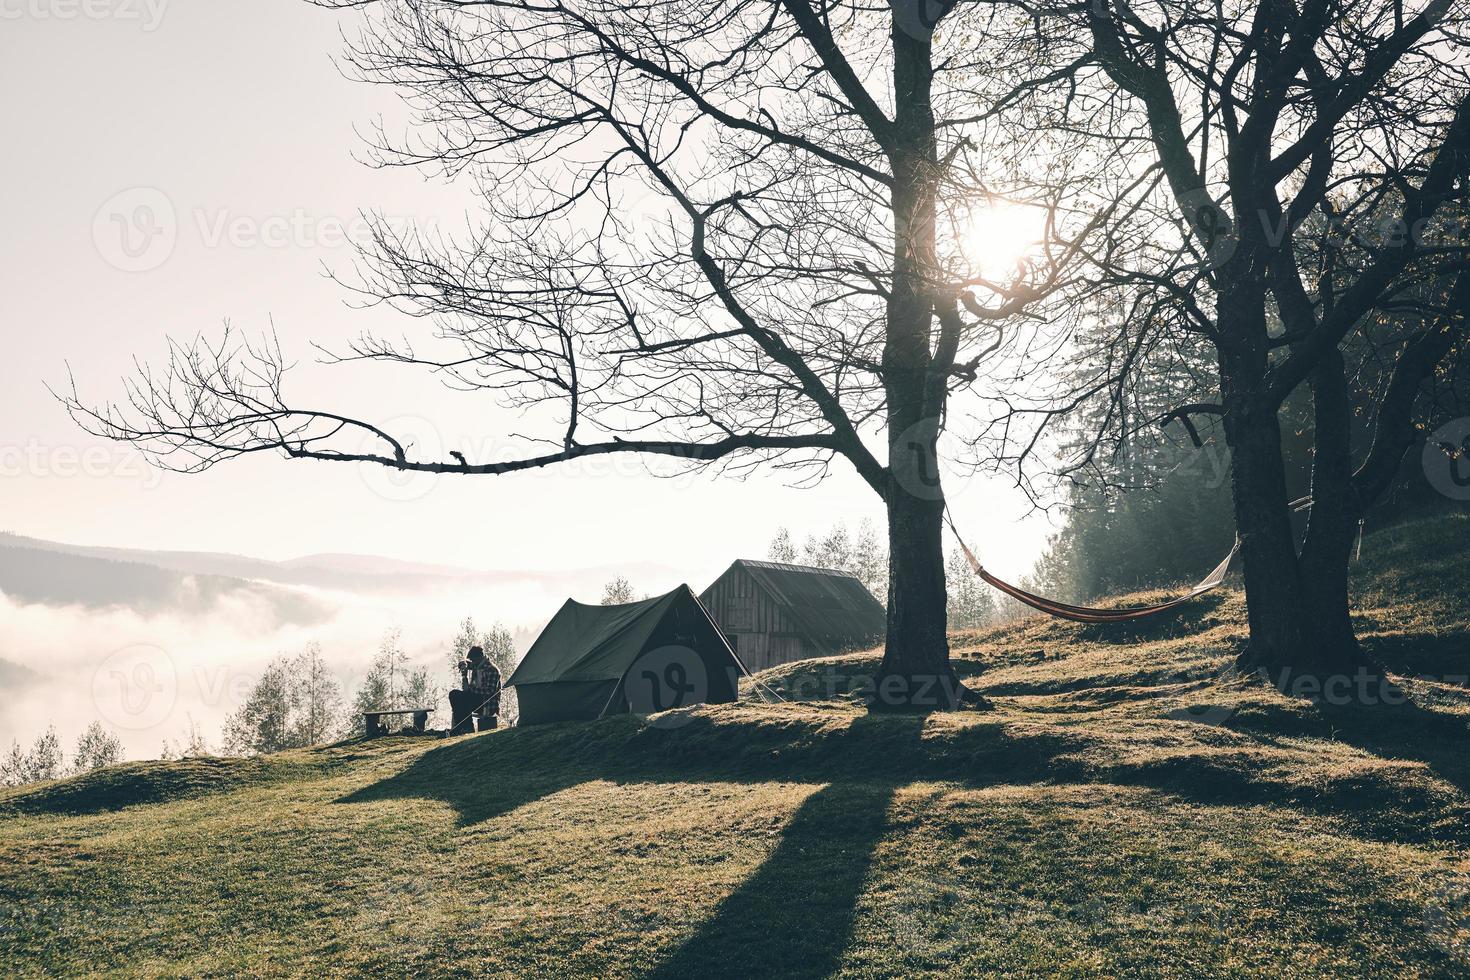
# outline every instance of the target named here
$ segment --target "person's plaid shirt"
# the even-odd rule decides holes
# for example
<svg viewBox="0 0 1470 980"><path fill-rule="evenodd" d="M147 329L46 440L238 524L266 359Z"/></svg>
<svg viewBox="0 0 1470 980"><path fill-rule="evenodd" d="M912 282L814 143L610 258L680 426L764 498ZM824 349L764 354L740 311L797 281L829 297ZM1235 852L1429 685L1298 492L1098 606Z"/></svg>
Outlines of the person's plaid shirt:
<svg viewBox="0 0 1470 980"><path fill-rule="evenodd" d="M501 689L501 675L497 668L489 662L484 662L478 667L468 668L466 690L476 693L488 698L499 694Z"/></svg>

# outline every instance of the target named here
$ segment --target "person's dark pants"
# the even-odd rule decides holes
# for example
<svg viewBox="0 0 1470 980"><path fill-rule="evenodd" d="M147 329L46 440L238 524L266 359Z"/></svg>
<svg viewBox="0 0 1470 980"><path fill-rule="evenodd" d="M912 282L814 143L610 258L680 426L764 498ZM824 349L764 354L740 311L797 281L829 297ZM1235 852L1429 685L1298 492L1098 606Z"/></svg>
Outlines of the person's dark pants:
<svg viewBox="0 0 1470 980"><path fill-rule="evenodd" d="M478 693L461 690L451 690L448 694L452 715L451 734L456 735L472 733L474 731L473 714L483 701L483 696Z"/></svg>

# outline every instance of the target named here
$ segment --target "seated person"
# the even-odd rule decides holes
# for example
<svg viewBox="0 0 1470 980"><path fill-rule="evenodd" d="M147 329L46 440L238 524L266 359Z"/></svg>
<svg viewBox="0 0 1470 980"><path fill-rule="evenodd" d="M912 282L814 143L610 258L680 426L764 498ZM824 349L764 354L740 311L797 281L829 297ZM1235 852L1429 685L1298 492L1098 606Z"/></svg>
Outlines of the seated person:
<svg viewBox="0 0 1470 980"><path fill-rule="evenodd" d="M467 658L459 661L463 689L449 691L452 719L451 734L465 734L473 731L473 719L478 716L480 732L497 728L500 702L501 682L500 671L486 657L481 646L473 646L468 652Z"/></svg>

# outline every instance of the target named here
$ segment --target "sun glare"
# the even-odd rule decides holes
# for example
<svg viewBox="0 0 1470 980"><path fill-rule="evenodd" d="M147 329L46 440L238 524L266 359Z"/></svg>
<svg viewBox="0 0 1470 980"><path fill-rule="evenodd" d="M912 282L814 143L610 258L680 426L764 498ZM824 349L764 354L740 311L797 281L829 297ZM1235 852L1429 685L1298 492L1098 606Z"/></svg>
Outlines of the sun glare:
<svg viewBox="0 0 1470 980"><path fill-rule="evenodd" d="M1043 241L1046 224L1046 212L1041 208L1005 203L978 209L972 212L961 243L965 255L976 273L988 279L1006 280L1014 275L1017 263Z"/></svg>

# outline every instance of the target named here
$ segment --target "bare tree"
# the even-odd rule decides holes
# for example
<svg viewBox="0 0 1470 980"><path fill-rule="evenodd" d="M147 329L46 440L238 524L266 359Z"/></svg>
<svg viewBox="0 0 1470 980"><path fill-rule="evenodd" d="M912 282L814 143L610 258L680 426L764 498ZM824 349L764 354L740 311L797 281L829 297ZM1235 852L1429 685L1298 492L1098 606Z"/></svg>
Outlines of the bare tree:
<svg viewBox="0 0 1470 980"><path fill-rule="evenodd" d="M614 605L635 602L636 596L633 587L627 578L623 576L618 576L605 584L601 601L601 605Z"/></svg>
<svg viewBox="0 0 1470 980"><path fill-rule="evenodd" d="M326 743L342 724L343 697L340 683L325 662L319 643L311 642L291 659L289 667L290 683L290 696L293 717L291 728L292 741L297 745L312 746Z"/></svg>
<svg viewBox="0 0 1470 980"><path fill-rule="evenodd" d="M124 760L124 751L120 739L114 734L105 730L99 722L93 720L78 738L71 766L71 773L79 774L118 763Z"/></svg>
<svg viewBox="0 0 1470 980"><path fill-rule="evenodd" d="M1347 557L1362 510L1388 486L1413 438L1416 395L1464 334L1466 238L1459 208L1470 163L1470 88L1465 45L1466 10L1451 0L1381 3L1189 0L1097 1L1052 7L1057 27L1049 53L1062 80L1049 94L1060 125L1089 133L1098 157L1156 176L1127 208L1135 223L1134 244L1096 255L1099 276L1121 287L1116 331L1088 382L1051 412L1063 416L1086 397L1103 398L1111 426L1125 407L1126 380L1165 331L1209 344L1214 352L1216 397L1170 407L1164 419L1219 418L1231 453L1234 512L1242 544L1251 638L1245 664L1321 673L1349 672L1360 664L1348 614ZM1279 414L1288 396L1304 383L1311 385L1316 419L1311 518L1299 556L1290 524ZM1355 345L1387 351L1392 364L1373 399L1375 427L1370 446L1354 456L1344 351Z"/></svg>
<svg viewBox="0 0 1470 980"><path fill-rule="evenodd" d="M7 755L0 759L0 786L17 786L35 782L58 779L66 774L64 753L54 726L48 726L47 730L37 737L29 751L22 750L18 742L13 742Z"/></svg>
<svg viewBox="0 0 1470 980"><path fill-rule="evenodd" d="M796 563L798 556L796 548L792 542L789 529L782 525L773 537L768 550L768 558L773 561L785 563Z"/></svg>
<svg viewBox="0 0 1470 980"><path fill-rule="evenodd" d="M999 115L1024 89L1046 28L1023 9L953 0L893 0L892 5L802 0L391 0L340 0L365 18L345 61L365 80L400 89L422 125L404 140L373 133L376 162L474 176L487 206L479 230L459 240L391 229L381 220L350 287L435 325L420 343L367 336L327 359L382 361L434 371L455 387L484 392L526 412L542 428L508 459L424 458L393 431L286 394L287 361L274 340L176 343L168 365L134 376L122 404L97 406L68 394L71 412L88 430L137 444L164 466L191 471L254 453L462 475L502 474L607 454L637 454L683 466L776 467L803 481L819 480L840 457L886 502L891 570L886 645L878 686L886 705L954 704L964 698L948 660L939 445L952 397L1029 354L1026 331L1008 329L1028 307L1064 285L1082 240L1103 217L1069 206L1071 156L1038 127L998 133ZM965 243L988 234L986 209L1007 195L1041 215L1046 242L1009 269L983 269Z"/></svg>
<svg viewBox="0 0 1470 980"><path fill-rule="evenodd" d="M212 756L213 753L201 728L192 716L188 716L186 729L178 740L164 739L162 744L159 759L164 760L175 760L206 757Z"/></svg>

